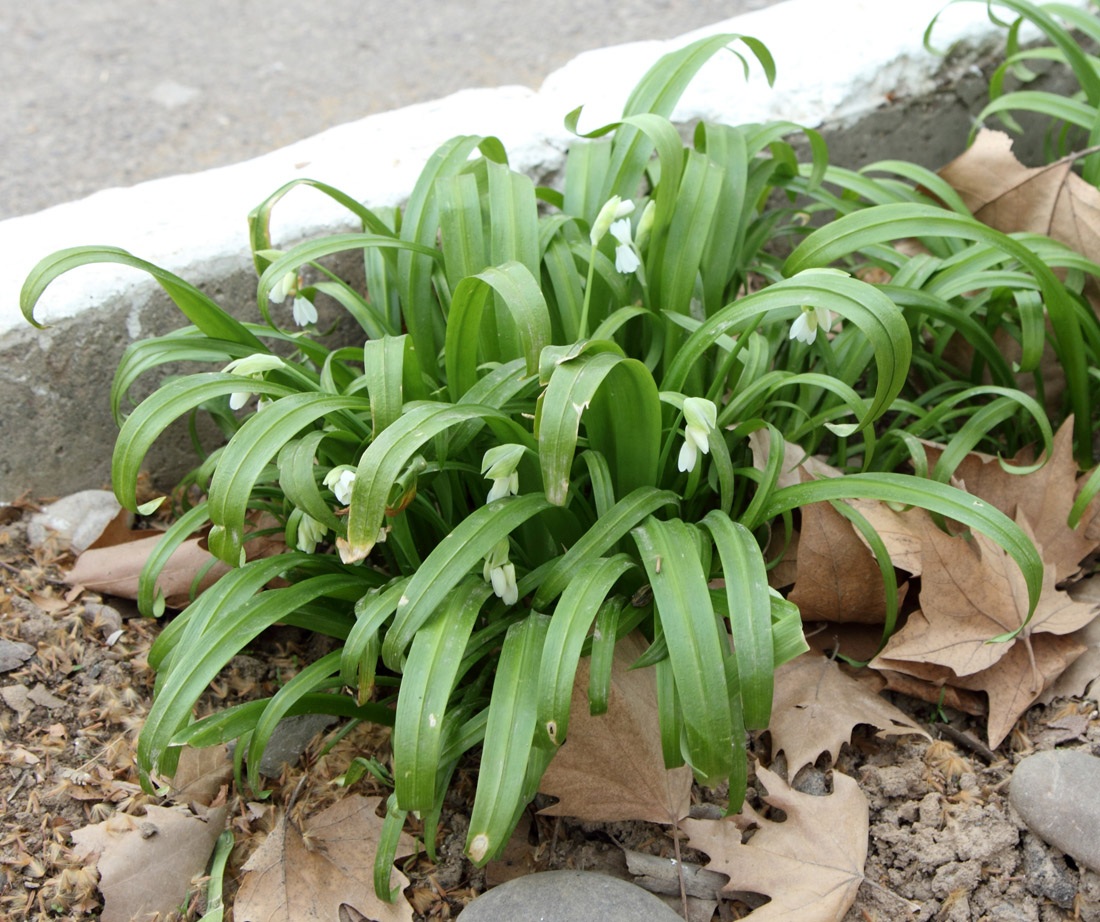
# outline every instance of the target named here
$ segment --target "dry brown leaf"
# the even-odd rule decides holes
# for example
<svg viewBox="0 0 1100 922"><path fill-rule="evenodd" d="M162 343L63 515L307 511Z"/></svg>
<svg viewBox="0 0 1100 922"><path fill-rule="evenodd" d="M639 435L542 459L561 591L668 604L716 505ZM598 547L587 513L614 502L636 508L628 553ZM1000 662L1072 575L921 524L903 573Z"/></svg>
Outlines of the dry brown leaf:
<svg viewBox="0 0 1100 922"><path fill-rule="evenodd" d="M860 539L852 525L827 501L802 506L798 550L796 582L787 599L799 606L803 620L818 620L842 623L882 624L885 620L886 600L880 568L872 553ZM815 479L803 472L803 481ZM900 595L904 597L904 583Z"/></svg>
<svg viewBox="0 0 1100 922"><path fill-rule="evenodd" d="M147 537L125 543L89 550L80 555L66 577L66 583L124 598L137 599L139 577L146 561L160 540L162 533L157 532ZM157 587L165 595L167 607L177 609L185 607L189 603L192 585L196 576L213 561L199 583L199 593L208 588L231 568L215 559L203 545L203 538L192 538L182 543L163 568L157 582ZM282 541L266 536L247 541L245 547L249 560L281 553L286 548Z"/></svg>
<svg viewBox="0 0 1100 922"><path fill-rule="evenodd" d="M1050 456L1042 467L1028 474L1012 474L1005 471L996 457L976 452L969 453L955 471L954 478L962 482L967 491L991 504L1011 518L1022 512L1031 526L1036 543L1041 547L1044 563L1055 567L1055 580L1059 582L1077 572L1080 562L1096 548L1100 539L1087 533L1095 509L1087 510L1078 529L1071 529L1066 522L1076 496L1077 465L1073 455L1072 437L1073 419L1071 415L1061 426L1055 435ZM939 459L944 446L924 442L930 468ZM1016 465L1031 463L1035 454L1028 448L1011 460Z"/></svg>
<svg viewBox="0 0 1100 922"><path fill-rule="evenodd" d="M306 823L303 832L282 813L265 840L244 866L245 873L234 903L234 918L239 922L328 922L337 919L341 904L346 903L376 922L412 922L413 909L400 891L392 904L381 901L373 891L373 866L383 820L374 814L381 798L353 795L343 798ZM416 852L415 840L402 831L397 851L398 857ZM395 869L390 884L403 890L410 881Z"/></svg>
<svg viewBox="0 0 1100 922"><path fill-rule="evenodd" d="M951 687L965 691L986 693L988 701L987 738L991 749L999 746L1022 714L1038 700L1043 690L1086 649L1073 635L1063 636L1040 633L1029 637L1026 643L1016 642L997 645L1006 648L1002 656L990 667L970 675L958 676L949 668L933 664L892 659L888 655L889 647L869 665L873 668L894 671L911 675L933 687ZM909 623L918 622L921 632L928 632L927 621L921 612L913 612ZM892 682L885 672L890 686L905 691L904 683ZM937 695L921 696L927 700L938 702ZM954 706L949 695L944 697L943 703ZM973 713L970 708L958 708Z"/></svg>
<svg viewBox="0 0 1100 922"><path fill-rule="evenodd" d="M968 150L938 172L959 193L967 207L982 223L1007 233L1025 231L1047 235L1094 261L1100 260L1100 191L1073 172L1072 168L1077 155L1071 155L1041 167L1027 168L1012 153L1012 139L1004 132L982 129Z"/></svg>
<svg viewBox="0 0 1100 922"><path fill-rule="evenodd" d="M801 482L799 468L807 460L806 452L796 443L784 442L784 457L782 467L776 484L777 488L795 485ZM759 429L749 434L748 439L753 459L753 466L758 470L763 471L771 452L771 441L770 432L766 429Z"/></svg>
<svg viewBox="0 0 1100 922"><path fill-rule="evenodd" d="M171 798L180 804L199 803L208 806L233 776L233 761L227 745L223 745L201 748L183 747L177 768L172 780Z"/></svg>
<svg viewBox="0 0 1100 922"><path fill-rule="evenodd" d="M226 807L212 809L204 820L184 809L147 805L144 817L117 814L104 822L76 830L72 834L78 858L86 858L96 854L100 877L99 888L104 898L103 922L148 922L156 917L165 918L186 900L194 879L204 873L215 842L225 825Z"/></svg>
<svg viewBox="0 0 1100 922"><path fill-rule="evenodd" d="M548 815L564 815L590 821L642 820L671 825L689 812L692 774L688 765L667 771L661 752L654 667L629 671L628 667L648 646L643 636L634 631L616 643L607 713L596 717L590 716L587 695L589 675L587 658L580 661L573 687L568 736L553 758L539 785L540 792L560 798L558 802L539 812Z"/></svg>
<svg viewBox="0 0 1100 922"><path fill-rule="evenodd" d="M914 576L919 576L921 572L921 537L924 521L929 517L927 511L915 506L899 512L886 503L875 500L859 499L847 499L847 503L864 517L877 533L885 546L894 567L907 572ZM858 539L865 543L861 534L853 529Z"/></svg>
<svg viewBox="0 0 1100 922"><path fill-rule="evenodd" d="M880 664L871 663L883 679L887 689L902 693L937 706L949 707L967 714L984 717L988 714L987 699L978 693L944 684L953 674L944 667L930 666L926 664L906 664L909 673L895 671ZM929 678L911 674L918 671L927 672Z"/></svg>
<svg viewBox="0 0 1100 922"><path fill-rule="evenodd" d="M835 658L840 655L856 661L866 662L875 656L881 646L883 630L882 626L849 623L845 624L836 624L824 622L806 624L804 629L806 641L813 652Z"/></svg>
<svg viewBox="0 0 1100 922"><path fill-rule="evenodd" d="M906 734L928 735L904 714L861 683L842 672L837 663L817 654L806 653L776 669L772 715L770 726L773 756L781 751L786 754L788 777L794 777L802 766L814 763L823 752L828 752L834 762L842 745L850 739L853 728L859 724L869 724L879 729L879 737Z"/></svg>
<svg viewBox="0 0 1100 922"><path fill-rule="evenodd" d="M1096 618L1083 628L1070 636L1085 647L1083 653L1068 666L1042 694L1038 699L1040 703L1049 704L1055 697L1086 697L1096 699L1098 690L1096 682L1100 677L1100 618ZM1100 605L1100 576L1091 576L1070 587L1067 591L1075 601Z"/></svg>
<svg viewBox="0 0 1100 922"><path fill-rule="evenodd" d="M1022 573L1007 553L982 534L975 531L970 539L946 535L929 522L925 525L922 586L920 600L923 617L912 618L890 640L880 657L894 661L915 661L947 666L957 676L967 676L992 667L1014 644L1027 647L1035 633L1068 634L1086 625L1096 615L1096 606L1074 601L1067 593L1056 590L1053 567L1045 567L1042 593L1034 615L1015 640L1008 643L987 643L991 638L1020 628L1028 610L1028 594ZM1027 519L1021 512L1016 518L1022 529L1030 535Z"/></svg>
<svg viewBox="0 0 1100 922"><path fill-rule="evenodd" d="M833 773L833 794L821 797L803 794L790 788L778 775L758 766L757 777L769 791L763 800L786 813L786 820L778 823L761 817L747 804L740 815L720 820L685 820L680 824L689 837L690 846L706 853L711 859L708 869L730 876L724 891L751 891L771 896L771 901L750 913L751 922L837 922L853 903L863 877L868 845L869 815L867 799L853 779L838 772ZM748 844L741 844L741 829L751 823L759 827Z"/></svg>

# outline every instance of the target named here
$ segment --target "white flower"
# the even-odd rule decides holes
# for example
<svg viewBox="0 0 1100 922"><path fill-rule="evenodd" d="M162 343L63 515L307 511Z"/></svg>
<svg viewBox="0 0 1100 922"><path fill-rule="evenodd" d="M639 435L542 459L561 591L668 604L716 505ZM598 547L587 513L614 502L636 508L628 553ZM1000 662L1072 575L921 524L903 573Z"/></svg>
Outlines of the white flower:
<svg viewBox="0 0 1100 922"><path fill-rule="evenodd" d="M255 353L232 361L223 368L223 373L230 373L244 377L260 380L264 372L284 366L283 360L276 356L262 353ZM244 406L252 394L251 391L232 392L230 396L230 409L237 410Z"/></svg>
<svg viewBox="0 0 1100 922"><path fill-rule="evenodd" d="M308 515L303 513L298 526L296 542L299 550L310 554L314 553L316 546L327 535L327 528L322 524Z"/></svg>
<svg viewBox="0 0 1100 922"><path fill-rule="evenodd" d="M299 278L296 272L291 271L286 273L272 288L268 296L270 302L277 303L282 303L289 294L296 291L299 282Z"/></svg>
<svg viewBox="0 0 1100 922"><path fill-rule="evenodd" d="M506 496L519 494L519 481L517 467L525 450L523 446L518 444L505 444L489 449L484 455L481 471L482 475L493 482L487 497L487 503Z"/></svg>
<svg viewBox="0 0 1100 922"><path fill-rule="evenodd" d="M617 195L610 198L601 209L593 223L590 233L590 240L593 246L597 246L610 228L613 222L629 215L634 211L634 203L630 200L623 200Z"/></svg>
<svg viewBox="0 0 1100 922"><path fill-rule="evenodd" d="M356 478L356 469L349 465L340 465L329 471L323 479L323 485L332 490L339 503L346 506L350 503L352 488Z"/></svg>
<svg viewBox="0 0 1100 922"><path fill-rule="evenodd" d="M717 409L714 403L704 398L690 397L685 399L683 410L686 424L685 431L685 440L678 457L678 468L681 472L694 470L700 453L707 454L709 450L709 432L715 428L717 421Z"/></svg>
<svg viewBox="0 0 1100 922"><path fill-rule="evenodd" d="M829 330L832 326L832 314L828 309L821 307L812 308L804 305L802 311L792 324L789 335L790 339L799 341L808 345L813 344L816 339L818 328Z"/></svg>
<svg viewBox="0 0 1100 922"><path fill-rule="evenodd" d="M317 321L318 317L317 311L313 303L309 299L299 296L294 299L292 310L293 319L298 326L304 326Z"/></svg>
<svg viewBox="0 0 1100 922"><path fill-rule="evenodd" d="M483 578L492 585L494 593L507 605L514 605L518 600L518 591L514 565L508 560L509 548L508 538L502 538L485 558L483 569Z"/></svg>
<svg viewBox="0 0 1100 922"><path fill-rule="evenodd" d="M613 222L610 228L611 235L619 242L615 252L615 266L617 271L623 274L633 273L641 265L640 260L632 248L631 227L629 217Z"/></svg>

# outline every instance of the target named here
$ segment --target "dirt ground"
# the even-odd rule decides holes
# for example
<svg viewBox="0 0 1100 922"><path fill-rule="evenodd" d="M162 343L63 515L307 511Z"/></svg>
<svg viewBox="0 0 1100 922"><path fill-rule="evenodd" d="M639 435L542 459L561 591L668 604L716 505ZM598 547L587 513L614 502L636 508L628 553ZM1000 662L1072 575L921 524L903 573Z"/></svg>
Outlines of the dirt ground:
<svg viewBox="0 0 1100 922"><path fill-rule="evenodd" d="M145 657L159 624L141 617L131 603L72 589L61 579L69 558L46 549L28 550L21 519L0 523L0 639L32 644L38 652L24 664L0 677L0 917L16 920L97 916L102 906L96 870L76 856L72 832L117 814L141 815L145 805L161 802L140 791L133 747L149 704L154 680ZM1100 920L1100 878L1029 834L1007 801L1012 766L1027 753L1056 746L1100 753L1100 719L1091 700L1060 699L1029 711L999 751L982 753L976 720L945 710L958 742L909 737L883 742L861 728L835 765L803 768L793 785L805 793L828 794L833 770L855 777L871 803L870 846L863 885L844 922L885 922L897 919L943 922L1051 922L1065 919ZM441 823L436 864L421 854L401 865L412 882L405 892L420 920L452 919L478 893L513 876L556 868L594 869L633 880L626 858L632 851L672 858L676 850L670 829L645 823L592 824L540 816L530 809L501 860L476 870L462 854L476 779L475 761L458 769ZM300 763L271 781L271 797L227 795L235 844L225 878L229 906L244 863L273 825L275 805L285 805L297 790L291 818L315 815L347 792L335 782L358 755L388 758L388 731L360 724L344 735L338 725L314 740ZM202 713L272 691L316 654L306 633L276 628L230 666L199 707ZM690 916L703 922L743 918L764 899L747 893L739 900L691 899ZM713 815L723 791L694 790L693 815ZM932 707L897 695L890 700L927 726ZM347 790L384 797L388 792L368 772ZM753 740L753 752L765 765L769 758L767 733ZM202 916L202 898L196 894L185 915L192 920ZM706 864L706 856L684 849L684 860ZM679 909L678 883L665 899ZM761 803L750 778L750 801ZM422 831L410 820L409 833Z"/></svg>

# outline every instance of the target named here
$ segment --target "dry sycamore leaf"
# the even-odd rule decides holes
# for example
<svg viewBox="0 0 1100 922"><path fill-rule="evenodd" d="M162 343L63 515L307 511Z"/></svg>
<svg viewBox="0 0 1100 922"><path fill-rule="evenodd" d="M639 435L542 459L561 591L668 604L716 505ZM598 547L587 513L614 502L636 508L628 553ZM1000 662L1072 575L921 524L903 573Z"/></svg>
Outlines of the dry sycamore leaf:
<svg viewBox="0 0 1100 922"><path fill-rule="evenodd" d="M987 701L981 694L945 684L948 679L953 679L953 674L944 667L931 666L926 664L904 664L909 673L898 672L887 668L878 663L870 664L883 679L888 690L902 693L937 706L949 707L967 714L984 717L988 714ZM926 679L911 672L927 672L930 677Z"/></svg>
<svg viewBox="0 0 1100 922"><path fill-rule="evenodd" d="M117 814L104 822L76 830L72 834L78 858L96 855L100 877L99 888L104 898L103 922L150 922L155 918L165 918L186 900L194 879L204 873L215 842L224 827L227 807L212 809L204 821L187 810L147 805L144 817Z"/></svg>
<svg viewBox="0 0 1100 922"><path fill-rule="evenodd" d="M778 823L761 817L747 804L740 815L720 820L685 820L680 824L689 837L689 845L706 853L711 859L708 869L730 876L724 892L739 891L761 892L772 900L747 916L751 922L837 922L853 904L862 879L868 846L869 812L866 798L852 778L834 771L832 795L821 797L803 794L790 788L778 775L758 766L757 777L769 791L764 801L786 813L786 820ZM759 827L747 845L741 842L743 827L754 824Z"/></svg>
<svg viewBox="0 0 1100 922"><path fill-rule="evenodd" d="M913 676L931 687L947 687L972 692L985 692L988 699L987 737L991 748L996 748L1009 733L1017 720L1040 696L1044 689L1072 663L1086 648L1072 635L1068 636L1041 633L1030 636L1027 641L996 645L1008 648L991 667L967 676L958 676L949 668L928 663L912 662L888 658L889 647L871 664L872 668L895 671ZM928 631L927 621L921 612L913 612L908 623L918 622L921 632ZM892 682L887 671L886 676L890 686L909 693L902 682ZM922 695L912 692L931 701L939 701L938 695ZM945 695L943 703L953 706L950 695ZM960 705L959 709L974 713L973 709Z"/></svg>
<svg viewBox="0 0 1100 922"><path fill-rule="evenodd" d="M1007 233L1026 231L1048 235L1094 261L1100 260L1100 192L1071 170L1077 155L1068 156L1042 167L1027 168L1011 153L1012 139L1004 132L982 129L968 150L938 172L957 191L974 216L984 224Z"/></svg>
<svg viewBox="0 0 1100 922"><path fill-rule="evenodd" d="M842 672L837 663L817 654L806 653L776 669L772 715L770 726L773 755L781 751L786 755L788 776L793 778L803 765L812 764L825 751L834 762L842 745L850 739L853 728L859 724L869 724L879 729L878 737L906 734L928 735L903 713L861 683Z"/></svg>
<svg viewBox="0 0 1100 922"><path fill-rule="evenodd" d="M65 576L67 583L122 598L137 599L139 577L146 561L163 535L158 532L140 540L89 550L79 556L73 567ZM214 558L204 546L202 538L192 538L182 543L163 568L156 584L165 597L167 607L176 609L187 607L194 578L214 560L198 585L200 593L208 588L231 568ZM282 553L286 547L280 539L264 536L246 541L245 548L250 560Z"/></svg>
<svg viewBox="0 0 1100 922"><path fill-rule="evenodd" d="M635 819L671 825L689 813L692 772L687 765L671 770L665 769L660 742L654 667L628 671L629 665L648 647L644 637L635 631L616 643L607 713L596 717L590 716L587 695L589 676L587 659L581 659L574 682L567 739L556 753L541 781L539 791L559 798L558 802L539 812L548 815L564 815L590 821L610 822Z"/></svg>
<svg viewBox="0 0 1100 922"><path fill-rule="evenodd" d="M183 804L198 803L208 806L218 795L223 786L227 785L233 774L233 761L227 745L223 745L201 748L183 747L176 772L172 779L171 797L175 802Z"/></svg>
<svg viewBox="0 0 1100 922"><path fill-rule="evenodd" d="M981 533L974 532L971 539L946 535L928 521L924 530L922 589L919 597L923 616L911 619L890 640L880 656L893 662L912 661L946 666L959 678L989 669L1015 645L1027 647L1036 633L1069 634L1086 625L1096 614L1096 606L1074 601L1067 593L1056 590L1053 567L1045 566L1042 592L1035 614L1017 638L1009 643L987 643L993 637L1018 629L1027 615L1028 594L1022 573L1009 555ZM1019 512L1016 522L1030 535L1027 518ZM1036 695L1043 689L1033 688Z"/></svg>
<svg viewBox="0 0 1100 922"><path fill-rule="evenodd" d="M239 922L330 922L338 918L341 904L347 903L374 922L413 922L413 909L400 891L393 903L385 903L374 894L373 866L383 820L374 814L381 798L350 795L311 819L301 831L281 813L274 828L244 866L245 873L234 903L234 918ZM416 852L414 840L402 831L397 853L398 857ZM390 881L403 891L410 881L395 869Z"/></svg>
<svg viewBox="0 0 1100 922"><path fill-rule="evenodd" d="M850 623L844 624L837 624L826 622L805 624L805 638L812 652L835 659L839 655L858 661L866 662L875 656L881 646L883 630L882 626ZM859 674L861 681L865 680L865 676L874 674L864 671Z"/></svg>
<svg viewBox="0 0 1100 922"><path fill-rule="evenodd" d="M969 453L955 471L954 478L962 482L967 491L991 504L1011 518L1022 512L1031 526L1036 543L1041 547L1044 563L1055 567L1055 581L1060 582L1078 571L1080 562L1097 547L1098 538L1087 534L1089 524L1095 513L1093 509L1087 510L1077 530L1069 528L1067 520L1077 492L1077 466L1072 451L1073 416L1064 422L1055 435L1049 460L1040 468L1029 474L1019 475L1006 472L996 457L976 452ZM935 464L943 450L943 445L924 443L930 467ZM1031 463L1034 454L1027 448L1011 461L1017 465Z"/></svg>
<svg viewBox="0 0 1100 922"><path fill-rule="evenodd" d="M1081 655L1047 687L1038 700L1044 704L1049 704L1055 697L1087 697L1096 700L1098 688L1095 680L1100 679L1100 618L1096 618L1080 630L1071 635L1072 639L1086 647ZM1091 576L1069 587L1068 593L1075 601L1100 606L1100 576Z"/></svg>
<svg viewBox="0 0 1100 922"><path fill-rule="evenodd" d="M895 510L888 504L877 500L859 499L850 499L844 501L862 515L875 530L885 546L893 566L914 576L921 575L921 538L924 521L930 516L925 510L914 506L901 511ZM864 538L857 530L852 530L862 543Z"/></svg>
<svg viewBox="0 0 1100 922"><path fill-rule="evenodd" d="M785 441L783 464L776 485L777 489L801 483L799 468L807 459L805 451L797 444ZM770 433L766 428L749 433L748 440L753 459L753 466L758 470L763 471L771 452L771 440Z"/></svg>
<svg viewBox="0 0 1100 922"><path fill-rule="evenodd" d="M849 622L880 624L885 621L886 607L885 591L879 566L871 552L858 536L851 523L835 510L829 502L817 502L802 507L797 560L797 578L788 599L799 607L803 620L819 620L843 623ZM814 479L809 473L803 472L803 482Z"/></svg>

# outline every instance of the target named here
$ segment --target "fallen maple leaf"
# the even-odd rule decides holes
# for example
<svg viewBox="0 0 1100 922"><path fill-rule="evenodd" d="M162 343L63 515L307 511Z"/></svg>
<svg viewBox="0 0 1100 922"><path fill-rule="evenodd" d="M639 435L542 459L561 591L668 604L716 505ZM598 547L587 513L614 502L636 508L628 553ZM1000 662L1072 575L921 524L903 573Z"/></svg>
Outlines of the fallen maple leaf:
<svg viewBox="0 0 1100 922"><path fill-rule="evenodd" d="M544 815L564 815L590 821L642 820L671 825L689 813L692 774L689 766L666 770L661 750L654 667L632 670L627 667L649 646L637 631L619 640L614 654L607 713L594 717L590 715L587 697L589 674L587 658L580 661L573 686L568 737L553 758L540 783L540 792L560 798L558 802L540 811Z"/></svg>
<svg viewBox="0 0 1100 922"><path fill-rule="evenodd" d="M1012 139L1005 132L981 129L969 149L939 171L939 175L958 192L967 208L984 224L1007 233L1025 231L1047 235L1094 261L1100 260L1100 191L1073 172L1073 164L1082 154L1074 153L1041 167L1027 168L1012 153Z"/></svg>
<svg viewBox="0 0 1100 922"><path fill-rule="evenodd" d="M391 904L376 897L373 885L373 866L383 822L374 812L382 798L353 795L341 799L306 823L302 831L282 813L260 847L244 866L245 873L233 907L236 922L331 922L338 918L341 905L347 903L374 922L412 922L414 911L401 892ZM396 855L405 856L417 851L414 840L402 831ZM409 880L396 869L392 874L401 890L408 886Z"/></svg>
<svg viewBox="0 0 1100 922"><path fill-rule="evenodd" d="M967 491L989 503L1011 518L1022 512L1031 526L1035 541L1041 547L1044 563L1055 567L1055 580L1060 582L1078 571L1080 562L1100 544L1096 536L1091 536L1086 532L1096 510L1088 509L1075 530L1066 523L1076 495L1077 465L1073 455L1072 432L1074 419L1070 415L1055 434L1050 455L1042 467L1028 474L1015 474L1005 471L997 457L971 451L955 470L953 477L962 482ZM937 462L944 446L924 442L930 468ZM1011 463L1018 466L1031 463L1034 457L1030 449L1025 449L1012 458Z"/></svg>
<svg viewBox="0 0 1100 922"><path fill-rule="evenodd" d="M172 780L171 798L178 803L198 803L209 805L233 776L233 760L227 745L223 745L201 748L183 747L177 768Z"/></svg>
<svg viewBox="0 0 1100 922"><path fill-rule="evenodd" d="M1096 614L1095 606L1074 601L1069 595L1056 589L1053 567L1045 567L1041 598L1031 619L1012 642L988 643L993 637L1019 629L1024 623L1028 608L1028 594L1023 575L1007 553L978 531L970 538L945 535L929 521L924 524L922 588L920 594L922 617L911 617L902 629L893 635L879 656L894 668L899 661L923 662L948 667L959 678L990 668L1015 645L1027 647L1036 633L1069 634L1087 624ZM1030 529L1025 515L1020 511L1016 521L1030 537ZM1036 696L1042 690L1040 681L1031 682Z"/></svg>
<svg viewBox="0 0 1100 922"><path fill-rule="evenodd" d="M1016 642L998 645L1007 648L999 659L990 667L966 676L959 676L947 667L925 662L910 662L888 657L889 646L870 664L872 668L883 670L890 686L919 696L919 692L905 687L905 683L891 681L887 670L910 675L934 687L944 687L973 692L984 691L988 700L987 737L990 748L995 749L1011 731L1017 720L1040 696L1044 689L1072 663L1086 648L1074 635L1064 636L1040 633L1027 638L1027 644ZM927 620L920 611L911 614L909 623L917 622L921 631L927 631ZM974 713L974 708L958 705L949 695L944 697L943 703ZM937 701L936 695L928 695L925 700Z"/></svg>
<svg viewBox="0 0 1100 922"><path fill-rule="evenodd" d="M144 818L120 813L101 823L75 830L72 834L78 858L95 856L100 877L99 888L104 898L103 922L146 922L155 918L166 918L179 906L185 904L194 879L204 873L215 842L224 827L227 807L211 809L204 820L185 809L147 805Z"/></svg>
<svg viewBox="0 0 1100 922"><path fill-rule="evenodd" d="M1081 655L1049 685L1039 698L1040 703L1049 704L1055 697L1087 697L1095 700L1097 688L1095 684L1100 675L1100 618L1094 618L1088 625L1070 636L1085 647ZM1100 577L1091 576L1070 587L1067 591L1075 601L1100 605Z"/></svg>
<svg viewBox="0 0 1100 922"><path fill-rule="evenodd" d="M848 742L855 725L869 724L879 729L879 737L907 734L928 735L903 713L860 682L843 673L837 663L817 654L805 653L776 669L772 717L770 724L773 756L781 751L785 753L788 777L793 778L802 766L814 763L821 753L826 752L835 760L843 743Z"/></svg>
<svg viewBox="0 0 1100 922"><path fill-rule="evenodd" d="M801 527L799 535L796 582L787 599L799 607L803 620L821 620L842 623L851 622L881 624L885 621L886 600L881 571L875 557L861 540L851 523L826 501L801 506ZM807 472L803 472L803 482L815 479ZM904 583L899 595L904 598Z"/></svg>
<svg viewBox="0 0 1100 922"><path fill-rule="evenodd" d="M680 827L688 834L690 846L706 853L712 859L706 868L730 876L723 892L746 891L766 894L772 900L747 916L753 922L835 922L843 917L853 903L862 880L868 845L869 813L867 799L852 778L834 771L832 795L812 796L793 790L776 774L758 766L756 776L768 789L763 801L785 812L785 822L767 820L746 804L739 815L719 820L683 820ZM742 844L742 829L752 824L759 827L748 843Z"/></svg>

